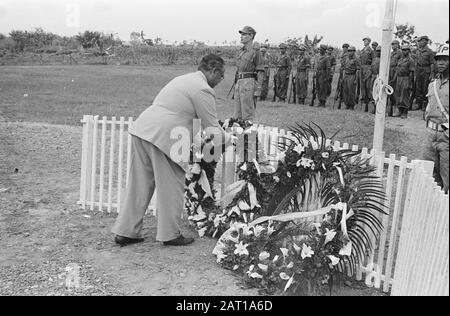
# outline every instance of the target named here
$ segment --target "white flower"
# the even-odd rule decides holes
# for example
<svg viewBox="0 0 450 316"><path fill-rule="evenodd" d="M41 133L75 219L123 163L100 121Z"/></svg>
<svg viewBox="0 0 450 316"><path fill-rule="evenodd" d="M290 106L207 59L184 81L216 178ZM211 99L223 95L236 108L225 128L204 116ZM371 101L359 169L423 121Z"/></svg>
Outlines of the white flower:
<svg viewBox="0 0 450 316"><path fill-rule="evenodd" d="M322 158L327 159L329 158L329 153L327 152L323 152L322 154Z"/></svg>
<svg viewBox="0 0 450 316"><path fill-rule="evenodd" d="M309 168L310 168L314 161L308 158L302 157L299 161L298 160L296 164L298 168L300 166L301 166L306 169Z"/></svg>
<svg viewBox="0 0 450 316"><path fill-rule="evenodd" d="M241 135L244 131L245 130L241 127L237 127L236 129L236 133L239 135Z"/></svg>
<svg viewBox="0 0 450 316"><path fill-rule="evenodd" d="M260 253L259 256L259 260L262 261L268 259L270 257L270 253L269 253L265 251L264 251Z"/></svg>
<svg viewBox="0 0 450 316"><path fill-rule="evenodd" d="M308 258L309 257L313 257L311 256L315 253L314 252L311 247L310 247L304 243L302 249L301 255L302 259Z"/></svg>
<svg viewBox="0 0 450 316"><path fill-rule="evenodd" d="M233 268L233 270L237 270L239 267L239 265L235 265Z"/></svg>
<svg viewBox="0 0 450 316"><path fill-rule="evenodd" d="M263 272L267 272L268 270L268 266L263 264L258 264L258 266Z"/></svg>
<svg viewBox="0 0 450 316"><path fill-rule="evenodd" d="M262 279L264 277L258 273L254 272L250 274L250 277L253 278L258 278Z"/></svg>
<svg viewBox="0 0 450 316"><path fill-rule="evenodd" d="M191 171L191 173L194 174L198 174L202 171L201 170L200 164L196 163L192 166Z"/></svg>
<svg viewBox="0 0 450 316"><path fill-rule="evenodd" d="M301 249L296 243L293 243L293 246L296 252L299 253Z"/></svg>
<svg viewBox="0 0 450 316"><path fill-rule="evenodd" d="M318 143L314 141L310 141L310 143L312 146L313 150L317 150L319 147Z"/></svg>
<svg viewBox="0 0 450 316"><path fill-rule="evenodd" d="M289 280L290 278L291 277L284 272L281 272L279 275L281 279L285 280Z"/></svg>
<svg viewBox="0 0 450 316"><path fill-rule="evenodd" d="M247 164L245 163L239 168L243 171L246 171L247 169Z"/></svg>
<svg viewBox="0 0 450 316"><path fill-rule="evenodd" d="M280 181L280 178L277 176L273 176L274 181L277 183L281 182Z"/></svg>
<svg viewBox="0 0 450 316"><path fill-rule="evenodd" d="M243 231L243 235L245 236L249 236L253 234L253 232L251 228L252 227L250 227L246 225L242 227Z"/></svg>
<svg viewBox="0 0 450 316"><path fill-rule="evenodd" d="M260 225L256 225L255 227L254 225L254 233L257 238L261 233L261 232L265 230L265 228L264 227Z"/></svg>
<svg viewBox="0 0 450 316"><path fill-rule="evenodd" d="M334 266L338 264L340 260L339 258L332 255L329 255L328 257L331 261L332 266Z"/></svg>
<svg viewBox="0 0 450 316"><path fill-rule="evenodd" d="M236 213L236 215L240 216L240 210L238 206L234 206L234 208L233 206L229 212L228 211L228 216L230 216L234 213Z"/></svg>
<svg viewBox="0 0 450 316"><path fill-rule="evenodd" d="M247 243L245 246L241 240L240 243L235 245L235 246L234 254L236 254L240 256L243 255L249 255L249 253L247 249L248 245Z"/></svg>
<svg viewBox="0 0 450 316"><path fill-rule="evenodd" d="M285 157L286 157L286 153L284 152L279 152L276 157L277 161L280 161L284 163Z"/></svg>
<svg viewBox="0 0 450 316"><path fill-rule="evenodd" d="M336 235L336 232L333 230L329 230L328 228L324 228L326 229L325 237L326 236L324 243L325 246L327 243L332 241Z"/></svg>
<svg viewBox="0 0 450 316"><path fill-rule="evenodd" d="M269 236L275 231L275 230L271 224L272 223L270 223L267 228L267 232Z"/></svg>
<svg viewBox="0 0 450 316"><path fill-rule="evenodd" d="M218 227L221 223L225 223L225 217L218 215L216 215L214 219L214 227Z"/></svg>
<svg viewBox="0 0 450 316"><path fill-rule="evenodd" d="M199 152L196 152L195 155L198 160L201 160L204 156L205 155Z"/></svg>
<svg viewBox="0 0 450 316"><path fill-rule="evenodd" d="M273 259L272 261L275 263L277 260L278 262L279 257L277 254Z"/></svg>
<svg viewBox="0 0 450 316"><path fill-rule="evenodd" d="M339 251L339 255L346 256L350 256L352 251L352 242L350 241Z"/></svg>
<svg viewBox="0 0 450 316"><path fill-rule="evenodd" d="M227 257L227 255L226 255L221 251L217 253L217 263L220 263L223 259Z"/></svg>
<svg viewBox="0 0 450 316"><path fill-rule="evenodd" d="M206 225L205 227L204 227L199 230L198 231L199 236L202 237L203 237L207 229Z"/></svg>
<svg viewBox="0 0 450 316"><path fill-rule="evenodd" d="M298 154L302 154L304 151L304 146L303 146L300 144L296 145L294 148L294 152L295 150Z"/></svg>
<svg viewBox="0 0 450 316"><path fill-rule="evenodd" d="M282 251L283 258L287 258L286 257L288 254L288 249L286 248L280 248L281 253Z"/></svg>
<svg viewBox="0 0 450 316"><path fill-rule="evenodd" d="M293 268L294 264L292 261L287 265L288 270L289 269Z"/></svg>
<svg viewBox="0 0 450 316"><path fill-rule="evenodd" d="M286 175L287 175L287 177L291 178L291 176L292 176L290 172L288 171Z"/></svg>
<svg viewBox="0 0 450 316"><path fill-rule="evenodd" d="M285 288L284 289L285 292L291 285L293 281L294 273L286 284Z"/></svg>
<svg viewBox="0 0 450 316"><path fill-rule="evenodd" d="M311 165L311 170L315 170L315 166L316 166L313 162Z"/></svg>
<svg viewBox="0 0 450 316"><path fill-rule="evenodd" d="M250 206L245 202L245 201L241 200L238 202L238 206L240 210L244 211L251 210Z"/></svg>
<svg viewBox="0 0 450 316"><path fill-rule="evenodd" d="M249 268L247 272L245 273L249 274L253 271L254 267L253 263Z"/></svg>

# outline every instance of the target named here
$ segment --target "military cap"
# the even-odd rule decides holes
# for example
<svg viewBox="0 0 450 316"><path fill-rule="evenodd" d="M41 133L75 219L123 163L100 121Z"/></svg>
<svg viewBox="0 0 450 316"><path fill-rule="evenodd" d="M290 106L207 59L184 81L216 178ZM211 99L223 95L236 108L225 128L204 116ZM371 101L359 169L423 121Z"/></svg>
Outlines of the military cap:
<svg viewBox="0 0 450 316"><path fill-rule="evenodd" d="M356 48L353 46L349 46L348 51L356 51Z"/></svg>
<svg viewBox="0 0 450 316"><path fill-rule="evenodd" d="M327 45L321 44L320 47L320 49L325 49L325 50L329 47Z"/></svg>
<svg viewBox="0 0 450 316"><path fill-rule="evenodd" d="M252 27L248 26L244 26L242 30L239 30L239 33L241 34L245 33L243 34L256 34L255 28L254 30Z"/></svg>
<svg viewBox="0 0 450 316"><path fill-rule="evenodd" d="M367 37L363 38L363 41L368 40L370 42L371 42L371 38Z"/></svg>
<svg viewBox="0 0 450 316"><path fill-rule="evenodd" d="M397 40L393 40L391 44L399 44L401 43Z"/></svg>
<svg viewBox="0 0 450 316"><path fill-rule="evenodd" d="M332 51L333 49L333 47L332 46L328 46L327 50L328 50Z"/></svg>
<svg viewBox="0 0 450 316"><path fill-rule="evenodd" d="M286 49L287 47L288 46L284 43L281 43L279 46L280 49Z"/></svg>
<svg viewBox="0 0 450 316"><path fill-rule="evenodd" d="M373 43L372 41L372 46L378 47L379 46L378 42L374 41Z"/></svg>
<svg viewBox="0 0 450 316"><path fill-rule="evenodd" d="M350 45L346 43L342 45L342 48L348 48Z"/></svg>
<svg viewBox="0 0 450 316"><path fill-rule="evenodd" d="M378 45L376 48L376 51L381 51L381 46Z"/></svg>
<svg viewBox="0 0 450 316"><path fill-rule="evenodd" d="M428 42L429 41L429 37L427 36L420 36L417 40L417 41L426 40Z"/></svg>
<svg viewBox="0 0 450 316"><path fill-rule="evenodd" d="M410 50L411 49L409 45L405 44L401 46L401 49L404 50Z"/></svg>

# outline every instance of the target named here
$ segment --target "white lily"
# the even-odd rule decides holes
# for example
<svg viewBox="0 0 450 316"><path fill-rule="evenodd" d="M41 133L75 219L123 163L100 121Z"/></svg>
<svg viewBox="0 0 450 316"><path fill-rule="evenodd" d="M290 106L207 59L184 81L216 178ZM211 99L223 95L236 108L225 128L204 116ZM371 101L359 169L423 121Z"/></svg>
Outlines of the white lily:
<svg viewBox="0 0 450 316"><path fill-rule="evenodd" d="M200 164L196 163L192 166L191 171L191 173L195 174L199 174L201 171L201 169Z"/></svg>
<svg viewBox="0 0 450 316"><path fill-rule="evenodd" d="M352 242L350 241L339 251L339 255L346 256L350 256L352 251Z"/></svg>
<svg viewBox="0 0 450 316"><path fill-rule="evenodd" d="M311 247L304 243L302 249L301 255L302 259L309 258L314 254L314 252Z"/></svg>
<svg viewBox="0 0 450 316"><path fill-rule="evenodd" d="M245 163L239 168L243 171L247 171L247 164Z"/></svg>
<svg viewBox="0 0 450 316"><path fill-rule="evenodd" d="M285 280L289 280L290 278L291 277L284 272L281 272L279 275L281 279Z"/></svg>
<svg viewBox="0 0 450 316"><path fill-rule="evenodd" d="M245 273L249 274L253 271L254 267L253 263L249 268L247 272Z"/></svg>
<svg viewBox="0 0 450 316"><path fill-rule="evenodd" d="M332 266L334 266L338 264L340 260L339 258L332 255L329 255L328 257L331 261Z"/></svg>
<svg viewBox="0 0 450 316"><path fill-rule="evenodd" d="M272 223L269 223L268 227L267 228L267 234L270 236L274 231L275 233L275 230L272 225Z"/></svg>
<svg viewBox="0 0 450 316"><path fill-rule="evenodd" d="M287 265L288 270L289 269L293 268L294 264L292 261Z"/></svg>
<svg viewBox="0 0 450 316"><path fill-rule="evenodd" d="M281 182L280 181L280 178L277 176L273 176L274 181L277 183Z"/></svg>
<svg viewBox="0 0 450 316"><path fill-rule="evenodd" d="M196 151L195 156L198 160L201 160L204 156L205 155L199 152L197 152Z"/></svg>
<svg viewBox="0 0 450 316"><path fill-rule="evenodd" d="M248 186L249 195L250 203L250 208L252 209L255 207L260 207L259 203L257 199L256 189L255 189L253 185L249 182L247 186Z"/></svg>
<svg viewBox="0 0 450 316"><path fill-rule="evenodd" d="M268 270L268 266L260 263L259 265L258 263L258 267L264 272L267 272Z"/></svg>
<svg viewBox="0 0 450 316"><path fill-rule="evenodd" d="M328 159L329 157L329 153L327 152L323 152L321 156L323 157L321 158Z"/></svg>
<svg viewBox="0 0 450 316"><path fill-rule="evenodd" d="M245 202L245 201L241 200L238 202L238 206L240 210L245 211L251 210L250 206Z"/></svg>
<svg viewBox="0 0 450 316"><path fill-rule="evenodd" d="M263 276L256 272L254 272L249 275L251 278L258 278L262 279L263 277Z"/></svg>
<svg viewBox="0 0 450 316"><path fill-rule="evenodd" d="M192 216L191 220L195 221L197 221L195 222L200 221L204 219L208 217L204 214L198 214L194 216Z"/></svg>
<svg viewBox="0 0 450 316"><path fill-rule="evenodd" d="M238 269L239 267L239 265L235 265L233 268L234 271Z"/></svg>
<svg viewBox="0 0 450 316"><path fill-rule="evenodd" d="M296 164L298 168L300 166L301 166L306 169L311 167L311 166L313 162L314 161L308 158L302 157L299 161L298 160Z"/></svg>
<svg viewBox="0 0 450 316"><path fill-rule="evenodd" d="M218 227L221 223L225 223L225 217L218 215L216 215L214 219L214 227Z"/></svg>
<svg viewBox="0 0 450 316"><path fill-rule="evenodd" d="M300 144L296 145L294 148L294 152L295 150L298 154L302 154L304 151L304 146L303 146Z"/></svg>
<svg viewBox="0 0 450 316"><path fill-rule="evenodd" d="M260 225L257 225L253 227L254 231L255 237L258 237L265 229L264 227Z"/></svg>
<svg viewBox="0 0 450 316"><path fill-rule="evenodd" d="M259 164L255 158L251 161L253 162L259 176L261 173Z"/></svg>
<svg viewBox="0 0 450 316"><path fill-rule="evenodd" d="M240 212L241 213L239 208L238 206L234 206L234 208L233 206L229 212L228 211L228 216L230 216L234 213L239 216L240 216Z"/></svg>
<svg viewBox="0 0 450 316"><path fill-rule="evenodd" d="M315 141L311 140L310 143L311 144L313 149L316 150L319 148L319 144Z"/></svg>
<svg viewBox="0 0 450 316"><path fill-rule="evenodd" d="M264 251L260 253L259 256L259 260L262 261L267 259L270 258L270 253L269 253L265 251Z"/></svg>
<svg viewBox="0 0 450 316"><path fill-rule="evenodd" d="M324 228L326 229L325 237L326 236L324 243L325 246L327 243L332 241L336 235L337 234L336 231L332 230L329 230L328 228Z"/></svg>
<svg viewBox="0 0 450 316"><path fill-rule="evenodd" d="M277 153L276 158L277 161L280 161L284 163L286 155L286 154L284 151L282 152Z"/></svg>
<svg viewBox="0 0 450 316"><path fill-rule="evenodd" d="M247 249L248 245L247 243L245 246L241 240L240 243L235 245L234 255L235 254L240 256L245 255L249 255L249 253Z"/></svg>
<svg viewBox="0 0 450 316"><path fill-rule="evenodd" d="M204 236L207 229L207 227L204 227L199 230L198 231L199 236L202 237Z"/></svg>
<svg viewBox="0 0 450 316"><path fill-rule="evenodd" d="M295 274L293 274L287 283L284 289L285 292L291 285L292 284L294 279L293 280L294 275Z"/></svg>
<svg viewBox="0 0 450 316"><path fill-rule="evenodd" d="M275 263L277 260L278 262L279 257L277 254L273 259L272 261Z"/></svg>
<svg viewBox="0 0 450 316"><path fill-rule="evenodd" d="M219 253L218 251L217 258L217 263L220 263L223 259L227 257L227 255L225 255L221 250Z"/></svg>
<svg viewBox="0 0 450 316"><path fill-rule="evenodd" d="M246 226L241 227L243 228L243 235L245 236L249 236L253 234L253 230L250 228L252 227L250 227L246 225Z"/></svg>
<svg viewBox="0 0 450 316"><path fill-rule="evenodd" d="M286 248L280 248L280 250L282 253L284 260L286 257L287 255L288 257L288 251L290 251Z"/></svg>
<svg viewBox="0 0 450 316"><path fill-rule="evenodd" d="M291 176L292 176L290 172L288 171L286 175L287 175L287 177L291 178Z"/></svg>
<svg viewBox="0 0 450 316"><path fill-rule="evenodd" d="M294 250L298 253L302 250L301 249L296 243L293 243Z"/></svg>

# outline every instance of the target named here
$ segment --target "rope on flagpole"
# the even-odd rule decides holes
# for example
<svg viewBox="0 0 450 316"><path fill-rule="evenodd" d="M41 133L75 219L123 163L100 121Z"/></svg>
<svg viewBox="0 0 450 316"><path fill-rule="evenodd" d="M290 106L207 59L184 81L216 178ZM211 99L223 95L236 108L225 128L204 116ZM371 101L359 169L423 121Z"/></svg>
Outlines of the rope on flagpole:
<svg viewBox="0 0 450 316"><path fill-rule="evenodd" d="M382 79L378 76L377 77L374 82L372 93L373 98L376 105L381 99L382 94L383 90L387 95L391 95L395 92L394 91L393 87L388 84L385 84Z"/></svg>

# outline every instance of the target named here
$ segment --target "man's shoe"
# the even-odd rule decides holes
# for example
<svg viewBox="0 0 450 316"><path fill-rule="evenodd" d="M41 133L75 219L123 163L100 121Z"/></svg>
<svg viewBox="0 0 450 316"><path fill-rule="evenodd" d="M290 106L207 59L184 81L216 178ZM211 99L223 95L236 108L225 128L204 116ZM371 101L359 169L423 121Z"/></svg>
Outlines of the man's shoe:
<svg viewBox="0 0 450 316"><path fill-rule="evenodd" d="M116 235L115 238L115 243L123 247L124 246L131 244L139 243L144 241L144 239L142 238L130 238L118 235Z"/></svg>
<svg viewBox="0 0 450 316"><path fill-rule="evenodd" d="M180 235L180 236L176 238L169 241L165 241L164 240L163 245L168 246L182 246L190 244L194 242L194 238L190 238L190 237L187 238L182 235Z"/></svg>

